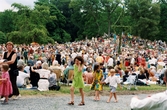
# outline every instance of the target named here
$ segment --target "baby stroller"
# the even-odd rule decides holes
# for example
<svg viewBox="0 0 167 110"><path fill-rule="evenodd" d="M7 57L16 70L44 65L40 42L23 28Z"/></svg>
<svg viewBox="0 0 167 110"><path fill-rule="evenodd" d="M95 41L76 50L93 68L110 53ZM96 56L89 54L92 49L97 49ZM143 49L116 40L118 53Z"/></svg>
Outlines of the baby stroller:
<svg viewBox="0 0 167 110"><path fill-rule="evenodd" d="M137 91L137 85L136 87L137 79L137 74L135 73L133 73L130 75L129 76L125 82L123 82L124 85L128 85L126 86L128 87L124 86L125 87L129 90L131 89L131 86L135 86L134 87Z"/></svg>

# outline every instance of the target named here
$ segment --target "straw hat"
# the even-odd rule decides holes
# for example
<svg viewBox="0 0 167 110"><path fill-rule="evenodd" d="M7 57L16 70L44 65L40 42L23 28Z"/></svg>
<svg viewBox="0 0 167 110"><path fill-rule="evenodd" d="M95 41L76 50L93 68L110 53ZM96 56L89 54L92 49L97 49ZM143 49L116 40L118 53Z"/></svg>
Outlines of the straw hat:
<svg viewBox="0 0 167 110"><path fill-rule="evenodd" d="M14 46L13 42L10 41L6 43L6 47L8 45L12 45L14 48Z"/></svg>

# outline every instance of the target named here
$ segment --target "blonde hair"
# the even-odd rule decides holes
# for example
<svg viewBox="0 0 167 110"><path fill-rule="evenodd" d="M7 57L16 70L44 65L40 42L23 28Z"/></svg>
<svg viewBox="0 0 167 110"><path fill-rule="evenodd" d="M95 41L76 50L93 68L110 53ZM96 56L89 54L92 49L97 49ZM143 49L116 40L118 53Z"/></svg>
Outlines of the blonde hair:
<svg viewBox="0 0 167 110"><path fill-rule="evenodd" d="M116 73L115 69L110 69L109 74L108 72L108 76L112 75L114 75L110 73L113 73L115 74L115 71Z"/></svg>
<svg viewBox="0 0 167 110"><path fill-rule="evenodd" d="M48 69L49 65L48 67L48 63L44 62L42 65L43 70L44 69Z"/></svg>
<svg viewBox="0 0 167 110"><path fill-rule="evenodd" d="M111 73L115 73L116 72L115 69L110 69L109 73L110 72Z"/></svg>

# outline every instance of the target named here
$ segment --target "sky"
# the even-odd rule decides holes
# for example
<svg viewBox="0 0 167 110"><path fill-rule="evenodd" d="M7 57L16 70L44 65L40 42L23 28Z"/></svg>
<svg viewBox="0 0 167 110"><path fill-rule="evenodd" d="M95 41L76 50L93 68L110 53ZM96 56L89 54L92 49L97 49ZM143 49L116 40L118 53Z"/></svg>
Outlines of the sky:
<svg viewBox="0 0 167 110"><path fill-rule="evenodd" d="M36 0L0 0L0 12L1 12L7 9L12 9L11 5L14 3L20 3L24 5L28 6L32 8L34 5L34 1L38 1Z"/></svg>

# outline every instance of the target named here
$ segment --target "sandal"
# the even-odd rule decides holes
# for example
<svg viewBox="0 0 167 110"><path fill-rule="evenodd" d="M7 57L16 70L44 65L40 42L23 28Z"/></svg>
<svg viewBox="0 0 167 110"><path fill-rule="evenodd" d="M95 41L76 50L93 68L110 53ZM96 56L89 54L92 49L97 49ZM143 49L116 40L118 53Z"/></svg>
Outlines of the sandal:
<svg viewBox="0 0 167 110"><path fill-rule="evenodd" d="M119 101L116 100L113 102L117 103Z"/></svg>
<svg viewBox="0 0 167 110"><path fill-rule="evenodd" d="M78 104L78 106L82 106L86 104L83 102L82 102Z"/></svg>
<svg viewBox="0 0 167 110"><path fill-rule="evenodd" d="M100 101L100 99L95 100L98 101Z"/></svg>
<svg viewBox="0 0 167 110"><path fill-rule="evenodd" d="M69 105L74 105L74 101L72 101L67 104Z"/></svg>
<svg viewBox="0 0 167 110"><path fill-rule="evenodd" d="M5 105L9 103L5 100L0 104Z"/></svg>

